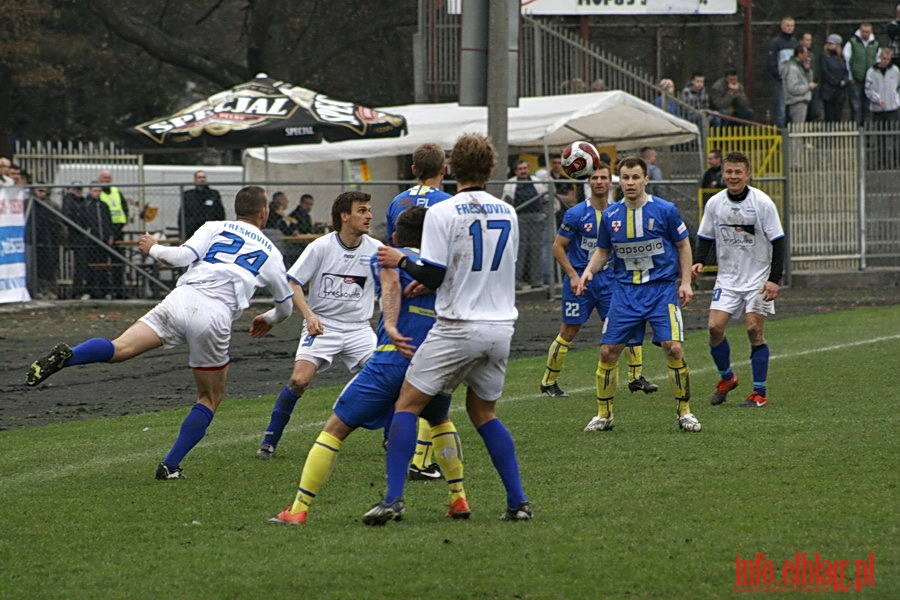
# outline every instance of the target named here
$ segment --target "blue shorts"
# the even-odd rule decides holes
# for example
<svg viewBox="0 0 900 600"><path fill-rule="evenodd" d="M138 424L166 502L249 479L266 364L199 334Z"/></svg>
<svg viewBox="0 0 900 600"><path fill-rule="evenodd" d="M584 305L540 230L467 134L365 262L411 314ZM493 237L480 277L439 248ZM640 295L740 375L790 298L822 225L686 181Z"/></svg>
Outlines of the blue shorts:
<svg viewBox="0 0 900 600"><path fill-rule="evenodd" d="M684 341L683 323L677 293L677 288L674 282L651 282L642 285L620 284L614 286L611 304L601 341L602 344L615 345L628 343L640 335L642 339L647 322L651 325L653 332L653 343L657 345L665 341Z"/></svg>
<svg viewBox="0 0 900 600"><path fill-rule="evenodd" d="M333 407L334 413L347 425L353 428L380 429L389 424L394 411L394 406L399 394L407 369L407 365L376 364L369 361L362 370L346 385ZM451 396L439 395L434 397L422 411L421 417L433 423L443 421L448 415Z"/></svg>
<svg viewBox="0 0 900 600"><path fill-rule="evenodd" d="M581 296L577 296L571 291L569 275L564 275L562 286L562 322L568 325L582 325L588 321L592 312L596 310L601 319L605 319L609 308L612 294L609 284L598 273L588 284Z"/></svg>

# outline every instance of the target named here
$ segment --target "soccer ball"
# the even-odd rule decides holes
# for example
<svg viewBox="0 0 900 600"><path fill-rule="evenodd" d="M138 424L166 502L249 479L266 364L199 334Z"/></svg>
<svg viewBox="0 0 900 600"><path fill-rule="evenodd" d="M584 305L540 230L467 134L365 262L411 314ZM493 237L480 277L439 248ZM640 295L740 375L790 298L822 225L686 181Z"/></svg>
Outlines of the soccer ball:
<svg viewBox="0 0 900 600"><path fill-rule="evenodd" d="M566 147L562 153L561 158L561 162L563 169L568 176L580 180L589 178L599 166L600 160L597 150L592 144L584 141L577 141Z"/></svg>

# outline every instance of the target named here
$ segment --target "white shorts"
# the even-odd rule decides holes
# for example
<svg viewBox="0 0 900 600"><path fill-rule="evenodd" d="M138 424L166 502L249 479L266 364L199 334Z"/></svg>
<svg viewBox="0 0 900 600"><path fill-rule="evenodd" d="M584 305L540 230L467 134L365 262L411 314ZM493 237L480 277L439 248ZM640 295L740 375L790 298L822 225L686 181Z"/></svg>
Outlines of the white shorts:
<svg viewBox="0 0 900 600"><path fill-rule="evenodd" d="M189 366L193 368L219 368L228 364L233 312L223 302L209 297L189 286L180 286L171 291L160 303L140 319L154 331L162 340L166 348L186 343L189 349Z"/></svg>
<svg viewBox="0 0 900 600"><path fill-rule="evenodd" d="M407 382L428 395L434 395L440 392L451 393L462 382L466 383L478 397L486 401L496 401L502 394L511 341L514 329L513 323L491 323L438 319L422 344L416 351L406 375Z"/></svg>
<svg viewBox="0 0 900 600"><path fill-rule="evenodd" d="M722 311L734 315L743 309L744 313L754 313L767 316L775 314L774 301L770 300L764 300L762 295L759 290L754 290L746 292L739 292L716 287L713 291L712 300L709 309Z"/></svg>
<svg viewBox="0 0 900 600"><path fill-rule="evenodd" d="M350 330L340 330L326 324L324 333L316 336L308 336L306 322L304 321L300 339L294 361L305 360L316 365L318 372L326 371L331 367L335 358L340 358L351 373L358 372L373 353L376 345L377 337L370 325L366 324Z"/></svg>

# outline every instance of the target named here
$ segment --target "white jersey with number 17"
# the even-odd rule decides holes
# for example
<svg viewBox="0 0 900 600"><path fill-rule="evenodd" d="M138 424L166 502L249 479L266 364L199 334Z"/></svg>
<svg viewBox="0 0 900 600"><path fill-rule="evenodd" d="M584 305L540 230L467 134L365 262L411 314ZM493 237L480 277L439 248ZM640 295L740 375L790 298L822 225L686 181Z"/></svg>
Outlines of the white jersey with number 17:
<svg viewBox="0 0 900 600"><path fill-rule="evenodd" d="M519 233L517 216L513 207L482 190L462 192L429 208L425 217L420 262L446 268L445 277L436 294L436 312L439 318L467 321L514 321L517 317L515 302L515 266L519 241Z"/></svg>

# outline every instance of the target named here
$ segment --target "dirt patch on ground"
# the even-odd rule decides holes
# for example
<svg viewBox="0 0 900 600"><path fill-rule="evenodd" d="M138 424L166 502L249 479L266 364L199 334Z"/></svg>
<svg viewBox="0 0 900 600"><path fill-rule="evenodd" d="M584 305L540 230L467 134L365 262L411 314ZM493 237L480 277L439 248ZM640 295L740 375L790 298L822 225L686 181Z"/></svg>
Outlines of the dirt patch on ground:
<svg viewBox="0 0 900 600"><path fill-rule="evenodd" d="M153 351L123 364L97 364L67 369L36 388L25 387L24 378L29 364L62 340L72 345L92 337L114 337L151 308L151 303L139 301L59 301L0 306L0 395L0 430L38 426L75 420L149 412L189 405L194 399L194 385L185 347ZM229 372L228 397L251 397L276 394L285 384L291 370L301 323L297 314L275 328L268 337L256 341L247 334L251 317L269 307L254 304L235 325L232 341L232 364ZM778 318L897 303L897 288L882 287L867 289L825 289L797 288L784 290L777 303ZM542 355L559 330L560 302L547 300L545 292L532 292L519 295L519 315L512 347L512 358ZM705 329L710 291L698 291L695 301L683 311L687 330ZM350 379L342 365L320 374L312 386L339 384ZM575 346L588 349L597 342L600 332L599 322L592 322L581 331ZM540 372L534 374L537 388Z"/></svg>

